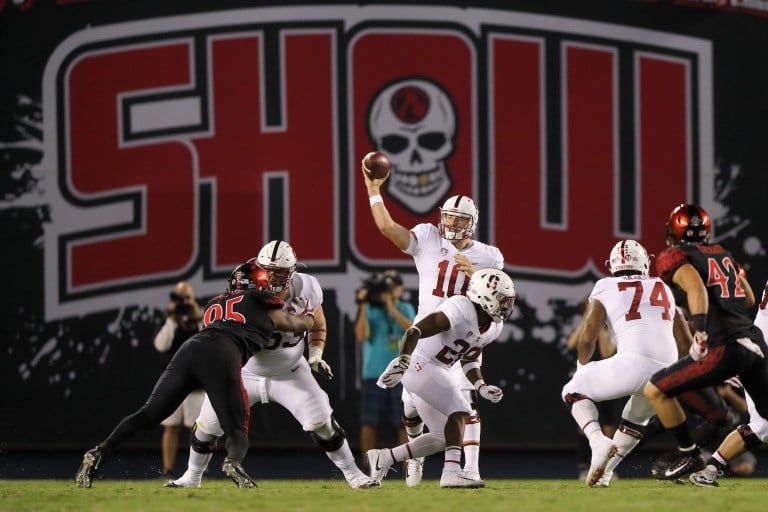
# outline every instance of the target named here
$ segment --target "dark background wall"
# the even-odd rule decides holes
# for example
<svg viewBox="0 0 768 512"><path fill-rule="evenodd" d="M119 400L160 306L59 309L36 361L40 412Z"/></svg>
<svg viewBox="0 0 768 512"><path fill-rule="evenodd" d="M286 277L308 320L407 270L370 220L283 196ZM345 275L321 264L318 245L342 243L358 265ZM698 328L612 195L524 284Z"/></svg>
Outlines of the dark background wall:
<svg viewBox="0 0 768 512"><path fill-rule="evenodd" d="M437 205L448 195L465 192L477 198L481 211L479 238L501 247L519 293L517 312L485 359L486 380L505 387L501 405L481 404L485 449L569 451L575 446L575 428L558 395L575 363L563 344L578 320L577 305L601 274L609 248L621 237L640 239L653 253L663 249L663 225L670 210L680 202L700 202L715 218L715 239L732 249L759 295L768 276L765 260L766 125L768 117L768 28L763 5L714 7L699 1L595 1L419 3L182 2L59 2L0 2L0 281L3 285L0 370L5 396L0 403L0 451L20 453L82 450L105 436L120 418L142 405L162 367L151 340L163 320L167 292L179 278L191 280L203 298L219 292L230 269L272 238L287 238L323 286L330 333L326 354L338 378L324 385L355 446L358 432L358 349L352 333L355 289L371 271L400 268L412 293L417 284L412 262L389 246L373 227L358 172L359 157L378 145L377 133L391 128L371 110L385 88L414 79L424 92L432 83L446 94L429 93L428 100L452 113L434 125L447 137L433 163L446 169L448 187L427 198L387 189L386 202L402 225L437 221ZM297 449L312 446L297 424L279 406L257 406L252 413L252 443L261 448ZM159 428L131 439L126 450L159 450ZM419 167L404 157L401 171Z"/></svg>

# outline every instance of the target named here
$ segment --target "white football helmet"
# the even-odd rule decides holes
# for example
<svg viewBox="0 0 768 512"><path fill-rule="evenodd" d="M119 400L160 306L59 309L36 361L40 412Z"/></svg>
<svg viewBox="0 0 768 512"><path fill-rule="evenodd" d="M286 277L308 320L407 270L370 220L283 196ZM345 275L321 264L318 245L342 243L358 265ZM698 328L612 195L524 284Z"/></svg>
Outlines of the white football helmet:
<svg viewBox="0 0 768 512"><path fill-rule="evenodd" d="M442 237L452 241L472 238L476 229L479 214L476 204L470 197L462 195L455 195L446 200L440 210L440 222L437 226ZM450 215L469 219L467 225L462 228L447 226L444 221L447 215Z"/></svg>
<svg viewBox="0 0 768 512"><path fill-rule="evenodd" d="M269 275L270 278L268 290L274 292L280 292L289 284L297 267L297 258L294 250L287 242L279 240L272 240L259 251L257 258L257 262Z"/></svg>
<svg viewBox="0 0 768 512"><path fill-rule="evenodd" d="M650 260L649 256L645 248L638 242L634 240L624 240L617 243L611 250L609 259L604 263L613 276L622 271L632 271L637 272L644 276L648 276L649 272Z"/></svg>
<svg viewBox="0 0 768 512"><path fill-rule="evenodd" d="M502 322L507 320L513 311L516 295L514 284L511 278L503 271L493 268L475 270L470 280L467 297L473 302L479 305L484 311L490 315L494 322Z"/></svg>

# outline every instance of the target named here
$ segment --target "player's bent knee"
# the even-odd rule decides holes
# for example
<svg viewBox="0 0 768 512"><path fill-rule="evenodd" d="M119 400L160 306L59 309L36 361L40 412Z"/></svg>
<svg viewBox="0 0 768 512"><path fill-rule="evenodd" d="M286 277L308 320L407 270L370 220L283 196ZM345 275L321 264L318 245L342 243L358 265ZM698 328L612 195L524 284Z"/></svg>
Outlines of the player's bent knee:
<svg viewBox="0 0 768 512"><path fill-rule="evenodd" d="M309 432L310 436L317 445L322 449L327 452L335 451L342 447L346 438L346 434L344 430L338 423L332 414L329 420L313 431Z"/></svg>
<svg viewBox="0 0 768 512"><path fill-rule="evenodd" d="M748 425L742 424L737 427L737 431L743 440L746 450L750 450L764 443L768 435L768 431L766 431L767 426L764 421L761 422L753 422ZM753 426L760 428L759 433L753 430Z"/></svg>

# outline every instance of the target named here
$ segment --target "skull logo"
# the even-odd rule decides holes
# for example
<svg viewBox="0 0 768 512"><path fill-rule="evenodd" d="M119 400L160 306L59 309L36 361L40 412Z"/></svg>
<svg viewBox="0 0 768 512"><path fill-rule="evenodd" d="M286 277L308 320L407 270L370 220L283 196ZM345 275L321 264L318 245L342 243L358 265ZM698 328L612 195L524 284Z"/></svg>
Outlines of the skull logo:
<svg viewBox="0 0 768 512"><path fill-rule="evenodd" d="M391 179L386 183L389 194L406 208L418 214L425 214L433 211L450 188L452 181L447 171L445 160L453 152L456 123L454 107L446 93L434 83L421 79L405 79L390 84L377 95L372 104L368 121L370 134L375 146L389 156L391 164Z"/></svg>

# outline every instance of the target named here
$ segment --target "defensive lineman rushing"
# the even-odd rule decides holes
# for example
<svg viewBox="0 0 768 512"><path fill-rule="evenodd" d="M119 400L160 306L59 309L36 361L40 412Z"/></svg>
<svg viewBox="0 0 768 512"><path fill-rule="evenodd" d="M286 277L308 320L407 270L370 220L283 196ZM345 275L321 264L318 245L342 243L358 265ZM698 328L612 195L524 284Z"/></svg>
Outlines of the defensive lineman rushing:
<svg viewBox="0 0 768 512"><path fill-rule="evenodd" d="M768 443L768 420L765 415L761 415L757 410L755 403L749 392L745 391L745 397L747 404L749 416L749 424L741 425L727 436L708 460L704 469L690 475L689 480L692 484L703 487L719 487L717 479L725 473L729 463L747 450L757 447L760 443ZM755 326L759 328L765 337L768 332L768 282L766 282L760 304L754 320Z"/></svg>
<svg viewBox="0 0 768 512"><path fill-rule="evenodd" d="M378 383L381 387L393 387L402 379L405 390L412 398L417 410L428 427L430 432L394 448L369 450L367 454L373 480L382 480L393 463L429 455L444 450L444 463L440 481L441 488L475 488L484 486L484 482L461 467L462 442L464 427L472 408L463 391L451 375L451 367L460 366L480 396L496 404L502 399L503 393L499 387L486 384L482 377L479 360L484 347L493 341L502 333L503 323L512 312L516 296L513 282L506 273L496 269L479 269L472 275L467 295L455 295L442 302L435 311L414 324L404 333L401 354L391 362L381 376Z"/></svg>
<svg viewBox="0 0 768 512"><path fill-rule="evenodd" d="M473 200L467 196L457 195L446 200L440 210L440 221L438 225L424 223L414 226L410 231L392 219L382 200L380 189L388 177L371 180L363 168L362 172L369 198L373 218L380 232L397 247L414 258L419 277L419 301L415 323L434 311L445 300L454 295L465 293L471 277L476 268L503 268L503 257L499 249L472 239L478 223L478 210ZM457 364L452 371L452 376L463 391L472 408L464 433L463 446L465 461L464 469L477 480L481 481L479 470L480 417L475 407L475 390ZM409 438L414 439L423 433L423 423L408 393L403 392L404 422ZM407 486L415 486L422 480L423 458L415 458L408 461L406 480Z"/></svg>
<svg viewBox="0 0 768 512"><path fill-rule="evenodd" d="M590 296L583 329L578 340L578 368L572 379L563 387L562 397L571 410L571 414L588 439L592 450L591 464L586 479L587 486L608 487L615 467L642 439L644 428L655 412L643 394L643 388L653 373L678 359L678 351L673 332L673 324L683 336L691 337L682 313L677 313L672 292L661 279L649 276L649 258L644 246L633 240L623 240L613 247L606 265L612 276L601 279L596 283ZM630 396L623 410L619 426L611 440L602 433L598 419L598 410L594 403L626 396ZM606 323L617 346L617 355L603 360L590 362L600 329Z"/></svg>
<svg viewBox="0 0 768 512"><path fill-rule="evenodd" d="M672 211L666 226L667 248L657 257L656 268L663 280L683 292L695 331L689 355L654 374L645 388L645 394L656 411L660 421L675 439L678 446L678 457L668 464L656 477L675 481L686 475L705 469L707 465L686 424L686 416L675 397L686 391L719 384L737 374L762 418L768 417L768 370L765 357L768 350L761 331L754 324L747 311L754 303L754 293L731 253L719 244L708 244L712 225L709 216L703 208L692 204L681 204ZM747 425L739 425L734 433L748 449L762 443L760 436Z"/></svg>
<svg viewBox="0 0 768 512"><path fill-rule="evenodd" d="M336 421L327 395L312 376L312 370L329 379L333 376L330 366L322 359L326 336L326 322L322 306L322 290L316 278L307 274L296 272L297 260L294 250L287 242L275 240L263 246L255 260L269 275L269 289L288 303L295 297L306 297L314 306L314 325L309 332L308 361L303 358L305 331L275 331L265 346L248 360L241 372L243 383L248 396L248 406L273 401L286 408L344 475L353 489L379 487L380 483L372 480L357 467L344 431ZM224 433L209 399L205 398L191 443L188 470L178 479L169 481L165 487L201 487L202 475L210 460L218 438Z"/></svg>
<svg viewBox="0 0 768 512"><path fill-rule="evenodd" d="M211 298L204 312L204 328L182 344L158 379L146 403L137 411L123 419L106 439L85 454L75 477L76 487L91 487L93 478L103 463L120 443L138 431L159 424L162 419L170 415L190 392L202 386L210 397L212 404L221 415L221 431L227 434L227 456L221 470L240 487L254 487L255 483L241 465L248 448L248 436L249 410L242 395L242 382L239 369L249 356L263 348L276 328L290 332L310 330L314 322L310 303L305 298L297 297L290 306L296 314L290 314L283 310L284 303L277 295L266 291L268 276L254 261L250 260L233 270L228 281L228 292Z"/></svg>

